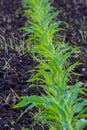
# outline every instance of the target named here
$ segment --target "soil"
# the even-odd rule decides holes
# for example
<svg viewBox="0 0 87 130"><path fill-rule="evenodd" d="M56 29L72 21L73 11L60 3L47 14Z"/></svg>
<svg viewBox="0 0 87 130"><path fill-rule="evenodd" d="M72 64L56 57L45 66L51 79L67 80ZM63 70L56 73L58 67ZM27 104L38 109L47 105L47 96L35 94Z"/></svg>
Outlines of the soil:
<svg viewBox="0 0 87 130"><path fill-rule="evenodd" d="M19 28L27 25L27 20L25 16L24 18L24 10L21 3L22 3L21 0L1 0L0 3L0 130L20 130L24 127L29 128L31 129L31 125L33 122L33 115L30 113L34 112L34 113L38 110L34 109L24 114L22 118L21 119L17 121L19 115L24 111L24 107L23 109L12 109L13 105L18 102L18 100L17 96L30 95L36 94L40 95L42 91L41 90L37 88L31 89L29 87L29 83L25 82L27 80L32 76L30 73L26 73L27 70L31 70L37 63L35 62L30 54L24 55L23 55L17 51L14 47L13 49L9 48L5 49L5 42L8 46L11 41L9 40L12 39L12 43L14 42L13 39L17 39L19 40L15 40L15 44L21 44L21 40L20 40L22 32L17 30ZM73 1L67 0L55 0L53 4L57 9L61 11L58 17L58 20L64 21L64 23L66 23L61 26L65 27L65 31L60 33L64 36L64 42L73 46L78 46L81 48L81 52L76 60L78 60L83 63L78 67L74 70L82 75L78 77L73 78L71 82L81 81L85 83L85 88L87 85L87 6L83 3L78 2L80 1L71 0ZM48 130L47 126L42 127L41 123L40 125L34 127L34 130ZM83 129L87 130L87 128Z"/></svg>

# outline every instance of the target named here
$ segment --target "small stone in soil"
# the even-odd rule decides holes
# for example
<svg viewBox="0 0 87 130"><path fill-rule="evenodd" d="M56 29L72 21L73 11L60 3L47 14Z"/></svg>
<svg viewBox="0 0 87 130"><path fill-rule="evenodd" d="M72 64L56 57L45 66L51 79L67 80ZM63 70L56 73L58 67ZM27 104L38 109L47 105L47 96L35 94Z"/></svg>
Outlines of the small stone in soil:
<svg viewBox="0 0 87 130"><path fill-rule="evenodd" d="M7 123L5 124L4 125L5 128L9 128L9 126Z"/></svg>
<svg viewBox="0 0 87 130"><path fill-rule="evenodd" d="M82 72L85 72L86 70L86 68L82 68Z"/></svg>

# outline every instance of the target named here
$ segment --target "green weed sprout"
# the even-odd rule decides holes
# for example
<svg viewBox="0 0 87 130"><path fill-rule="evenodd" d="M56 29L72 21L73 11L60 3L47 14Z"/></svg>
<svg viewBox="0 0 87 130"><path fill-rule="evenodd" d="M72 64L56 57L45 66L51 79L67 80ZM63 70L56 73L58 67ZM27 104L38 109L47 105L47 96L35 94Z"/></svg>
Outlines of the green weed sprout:
<svg viewBox="0 0 87 130"><path fill-rule="evenodd" d="M57 16L59 12L55 11L54 7L51 6L51 2L48 0L28 0L26 1L24 0L25 5L27 8L25 11L25 13L29 19L29 24L30 26L26 28L22 28L28 32L29 34L29 41L32 46L31 51L32 54L37 61L38 61L39 65L35 67L36 68L30 72L35 71L36 73L32 78L28 80L28 82L32 82L31 87L36 87L35 81L39 81L40 82L39 87L44 89L45 94L44 92L41 96L34 95L30 96L25 96L21 97L21 101L13 107L16 108L20 108L26 106L28 106L26 110L27 110L31 109L35 107L38 108L38 112L35 116L35 124L42 122L43 124L47 124L49 126L49 130L83 130L83 129L87 124L87 113L86 115L87 108L85 107L87 104L87 99L80 97L78 98L79 93L86 94L87 91L86 88L82 88L83 83L79 82L73 85L69 85L70 77L73 72L73 69L81 63L77 62L73 64L68 64L68 59L72 57L73 54L78 52L78 48L73 48L69 46L62 42L57 42L55 39L55 35L60 29L59 27L61 22L56 22L55 19Z"/></svg>

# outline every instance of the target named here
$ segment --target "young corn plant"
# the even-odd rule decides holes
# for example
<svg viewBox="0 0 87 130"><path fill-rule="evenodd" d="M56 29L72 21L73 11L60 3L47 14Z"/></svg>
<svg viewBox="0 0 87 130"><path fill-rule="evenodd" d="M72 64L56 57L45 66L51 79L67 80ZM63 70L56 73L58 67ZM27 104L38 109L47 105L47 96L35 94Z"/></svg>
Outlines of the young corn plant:
<svg viewBox="0 0 87 130"><path fill-rule="evenodd" d="M25 96L21 97L21 101L13 107L18 108L22 107L27 106L27 108L25 112L30 109L34 108L34 107L38 108L38 111L35 116L35 124L42 122L43 124L47 124L49 126L49 130L83 130L83 129L87 124L87 115L86 113L87 109L86 105L87 105L87 98L80 96L78 99L79 93L86 95L87 89L82 87L83 83L79 82L73 85L69 85L69 82L74 69L74 68L80 64L79 62L73 63L75 64L70 64L68 59L72 57L74 53L75 53L79 52L77 48L73 48L69 46L62 42L59 42L55 41L55 34L62 29L58 28L61 22L56 22L55 19L57 16L59 12L55 12L55 8L51 6L51 2L48 0L27 0L23 2L27 8L25 11L25 13L30 20L29 23L29 27L23 29L27 31L28 34L29 32L29 41L32 46L31 51L32 54L34 58L38 61L39 65L35 67L35 69L30 71L32 72L36 72L36 74L30 79L27 81L32 83L30 87L36 87L35 81L37 81L40 83L38 87L43 88L44 92L41 96L35 95L29 96Z"/></svg>

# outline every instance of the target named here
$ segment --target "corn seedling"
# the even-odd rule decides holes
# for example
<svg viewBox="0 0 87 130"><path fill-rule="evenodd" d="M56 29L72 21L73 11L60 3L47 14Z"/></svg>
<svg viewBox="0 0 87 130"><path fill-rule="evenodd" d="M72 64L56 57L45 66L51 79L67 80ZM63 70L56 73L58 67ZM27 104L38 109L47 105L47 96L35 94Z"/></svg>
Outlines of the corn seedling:
<svg viewBox="0 0 87 130"><path fill-rule="evenodd" d="M35 107L39 109L35 116L35 124L42 122L43 124L47 124L49 126L49 130L83 130L83 129L87 124L87 119L86 121L87 115L86 113L87 109L86 107L87 103L87 99L80 97L78 98L79 93L84 94L86 94L86 88L82 88L83 83L79 82L73 85L69 85L70 77L73 72L74 68L80 64L79 62L73 63L75 64L68 63L68 59L72 57L73 55L74 54L78 52L78 48L73 48L69 46L62 42L55 41L55 34L59 32L60 28L59 27L61 23L60 21L56 23L55 19L57 16L59 12L55 11L54 7L51 6L51 2L48 0L24 0L24 3L27 8L24 13L30 18L29 24L30 26L26 28L24 28L30 36L29 37L29 41L32 46L31 51L32 54L39 64L40 65L36 66L34 70L31 70L31 72L35 71L36 73L32 78L28 80L28 82L32 82L31 87L36 87L35 81L39 81L40 82L39 87L43 88L45 93L42 94L42 96L33 95L31 96L25 96L21 97L21 101L12 108L20 108L26 106L28 106L26 110L24 111L26 111Z"/></svg>

